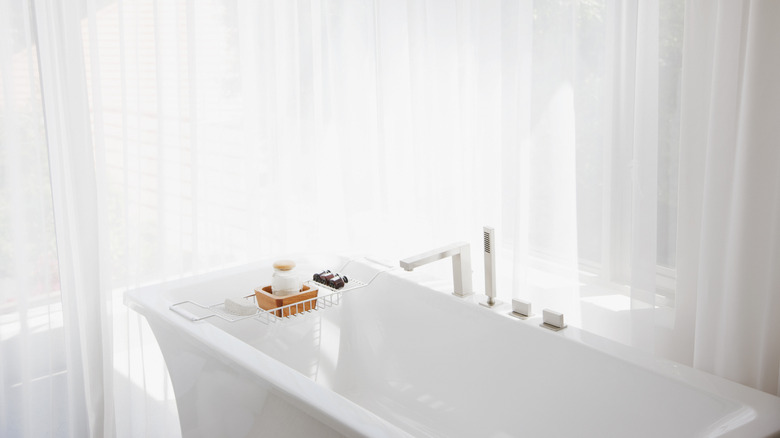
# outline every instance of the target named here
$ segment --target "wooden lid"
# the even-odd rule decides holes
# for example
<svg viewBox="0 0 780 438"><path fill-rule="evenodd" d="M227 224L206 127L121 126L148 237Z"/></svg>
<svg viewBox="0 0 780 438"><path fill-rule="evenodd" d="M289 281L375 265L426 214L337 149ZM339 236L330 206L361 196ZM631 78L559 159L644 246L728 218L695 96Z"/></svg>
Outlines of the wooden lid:
<svg viewBox="0 0 780 438"><path fill-rule="evenodd" d="M276 269L283 271L288 271L293 269L296 265L294 261L290 260L279 260L275 262L274 262L273 266L275 270Z"/></svg>

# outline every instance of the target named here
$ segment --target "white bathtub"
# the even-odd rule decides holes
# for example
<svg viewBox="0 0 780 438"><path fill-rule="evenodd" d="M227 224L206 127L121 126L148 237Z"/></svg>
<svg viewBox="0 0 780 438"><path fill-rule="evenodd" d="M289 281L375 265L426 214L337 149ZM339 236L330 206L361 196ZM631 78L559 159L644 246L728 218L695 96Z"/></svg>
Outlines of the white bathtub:
<svg viewBox="0 0 780 438"><path fill-rule="evenodd" d="M170 304L187 299L210 304L251 292L254 287L270 283L271 267L250 266L128 292L125 302L147 318L159 342L175 389L183 437L308 436L577 437L671 437L726 436L752 437L780 435L780 398L671 362L655 360L636 351L571 328L556 332L539 327L539 317L521 320L508 315L509 307L489 309L409 280L423 274L393 270L365 261L353 261L343 270L350 277L366 281L377 275L368 287L345 292L339 305L268 325L252 319L230 323L214 318L194 323L169 310ZM346 261L338 258L298 259L302 273L337 268Z"/></svg>

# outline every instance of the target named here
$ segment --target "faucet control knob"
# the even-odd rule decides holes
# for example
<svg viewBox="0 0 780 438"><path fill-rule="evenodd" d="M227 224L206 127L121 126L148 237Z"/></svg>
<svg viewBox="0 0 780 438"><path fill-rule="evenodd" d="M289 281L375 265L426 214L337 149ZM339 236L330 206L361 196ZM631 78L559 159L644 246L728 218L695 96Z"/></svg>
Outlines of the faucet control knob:
<svg viewBox="0 0 780 438"><path fill-rule="evenodd" d="M566 328L567 326L564 322L564 314L548 309L543 309L543 322L540 326L556 331Z"/></svg>
<svg viewBox="0 0 780 438"><path fill-rule="evenodd" d="M532 312L532 307L531 302L517 299L512 299L512 311L515 313L525 317L531 316Z"/></svg>

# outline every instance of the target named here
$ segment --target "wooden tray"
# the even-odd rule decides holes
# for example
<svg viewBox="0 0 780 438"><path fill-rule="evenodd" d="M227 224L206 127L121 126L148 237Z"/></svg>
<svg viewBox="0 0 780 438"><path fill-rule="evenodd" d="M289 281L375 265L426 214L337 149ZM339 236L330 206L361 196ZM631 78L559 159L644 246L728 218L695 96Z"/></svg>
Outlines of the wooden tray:
<svg viewBox="0 0 780 438"><path fill-rule="evenodd" d="M256 300L259 307L265 310L269 310L311 299L317 297L318 289L313 289L305 284L298 294L281 297L271 294L271 285L255 289ZM316 308L316 300L312 300L297 306L293 306L273 312L277 317L290 316L303 311L311 310Z"/></svg>

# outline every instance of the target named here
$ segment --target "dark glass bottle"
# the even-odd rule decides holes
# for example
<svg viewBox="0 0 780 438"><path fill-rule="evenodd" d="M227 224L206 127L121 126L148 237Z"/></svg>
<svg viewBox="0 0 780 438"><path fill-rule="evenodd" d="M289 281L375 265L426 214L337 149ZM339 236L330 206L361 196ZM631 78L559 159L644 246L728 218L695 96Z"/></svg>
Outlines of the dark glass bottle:
<svg viewBox="0 0 780 438"><path fill-rule="evenodd" d="M336 274L331 280L330 278L328 285L333 288L335 289L339 289L343 288L348 281L349 281L347 277Z"/></svg>
<svg viewBox="0 0 780 438"><path fill-rule="evenodd" d="M327 273L321 273L319 283L321 283L327 285L329 284L329 282L336 274L333 273L329 271L325 272Z"/></svg>
<svg viewBox="0 0 780 438"><path fill-rule="evenodd" d="M321 276L331 273L331 271L330 270L326 270L324 271L319 273L315 273L313 276L313 280L316 282L321 282Z"/></svg>

